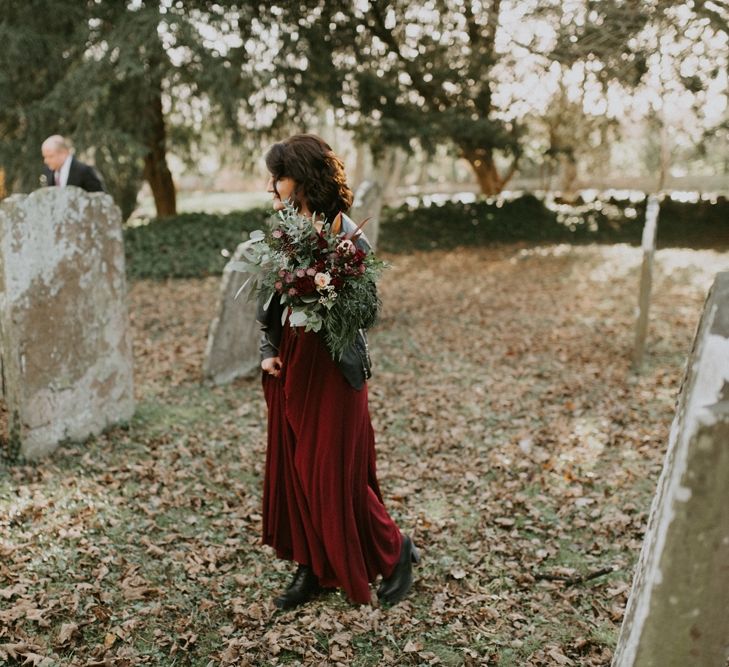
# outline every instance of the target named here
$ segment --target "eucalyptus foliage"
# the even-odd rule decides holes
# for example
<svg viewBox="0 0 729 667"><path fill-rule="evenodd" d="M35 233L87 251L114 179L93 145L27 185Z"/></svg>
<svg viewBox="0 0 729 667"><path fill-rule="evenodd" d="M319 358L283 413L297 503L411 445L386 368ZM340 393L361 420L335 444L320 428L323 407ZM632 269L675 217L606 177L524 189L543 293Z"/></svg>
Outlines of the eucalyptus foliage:
<svg viewBox="0 0 729 667"><path fill-rule="evenodd" d="M304 216L292 206L286 205L267 230L256 230L241 248L245 260L230 262L229 269L245 272L249 276L237 294L248 292L249 297L256 296L263 301L264 311L274 304L280 305L282 325L288 317L290 327L303 327L305 331L322 332L329 349L335 359L340 359L345 350L353 344L360 329L367 329L375 323L380 304L377 294L376 282L385 265L358 243L359 228L348 233L342 230L341 221L322 221L321 231L316 229L311 218Z"/></svg>

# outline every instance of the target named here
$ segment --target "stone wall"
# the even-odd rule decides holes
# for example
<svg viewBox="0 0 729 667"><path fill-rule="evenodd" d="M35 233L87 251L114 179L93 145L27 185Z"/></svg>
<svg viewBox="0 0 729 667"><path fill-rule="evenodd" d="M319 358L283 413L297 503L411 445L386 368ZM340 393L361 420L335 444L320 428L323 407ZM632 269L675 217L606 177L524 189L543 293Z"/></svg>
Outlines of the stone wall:
<svg viewBox="0 0 729 667"><path fill-rule="evenodd" d="M125 266L120 212L107 193L87 193L76 187L45 188L28 195L16 195L0 202L0 356L2 360L3 392L10 422L8 431L19 435L20 454L30 459L50 452L64 439L82 439L115 422L129 419L133 413L132 354L126 302Z"/></svg>
<svg viewBox="0 0 729 667"><path fill-rule="evenodd" d="M725 665L729 643L729 506L726 496L729 485L729 273L719 273L709 294L689 358L665 458L613 663L613 667L676 667Z"/></svg>

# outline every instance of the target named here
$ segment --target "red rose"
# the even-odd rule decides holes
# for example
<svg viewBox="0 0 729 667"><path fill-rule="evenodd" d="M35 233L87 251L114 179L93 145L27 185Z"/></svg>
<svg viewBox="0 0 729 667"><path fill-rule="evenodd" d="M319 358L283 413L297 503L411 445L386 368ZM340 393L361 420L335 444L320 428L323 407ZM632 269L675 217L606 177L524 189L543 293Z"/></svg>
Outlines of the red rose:
<svg viewBox="0 0 729 667"><path fill-rule="evenodd" d="M313 277L306 274L305 276L297 279L295 283L295 287L298 294L304 295L312 293L316 290Z"/></svg>

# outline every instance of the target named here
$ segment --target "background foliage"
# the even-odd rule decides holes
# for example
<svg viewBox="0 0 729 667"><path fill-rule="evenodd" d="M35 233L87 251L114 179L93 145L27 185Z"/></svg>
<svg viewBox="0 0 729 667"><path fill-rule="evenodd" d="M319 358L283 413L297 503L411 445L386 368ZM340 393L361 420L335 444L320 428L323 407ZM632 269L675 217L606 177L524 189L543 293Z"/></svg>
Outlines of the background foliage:
<svg viewBox="0 0 729 667"><path fill-rule="evenodd" d="M126 216L132 210L142 180L149 182L159 217L176 214L176 193L168 165L168 151L194 165L211 145L220 154L234 154L237 166L260 154L260 143L293 131L320 129L323 117L330 117L336 128L348 130L358 146L369 146L377 158L397 146L432 158L442 146L468 161L482 193L499 193L517 169L551 169L554 163L567 173L562 185L568 188L582 170L596 173L619 158L609 150L635 119L644 123L651 140L659 139L657 173L667 172L674 155L719 165L708 133L725 132L727 117L715 114L729 67L728 10L724 2L666 2L629 3L622 0L563 2L492 0L412 3L398 0L343 4L314 0L281 0L275 3L150 0L119 2L112 0L35 0L23 3L0 0L0 166L10 193L38 187L41 139L56 131L74 137L80 154L92 156ZM635 164L628 136L620 148Z"/></svg>
<svg viewBox="0 0 729 667"><path fill-rule="evenodd" d="M640 244L645 215L645 202L634 203L626 199L595 200L590 202L561 204L527 195L511 200L483 200L468 204L449 202L438 205L412 207L407 205L383 210L379 241L380 249L388 253L404 254L420 250L447 249L485 246L502 243L626 243L634 245ZM201 277L221 273L227 259L220 251L224 249L231 253L250 231L263 228L270 214L270 208L258 208L247 211L221 215L190 213L164 219L155 219L144 225L128 228L124 231L128 274L131 279L148 278L155 279ZM683 202L664 199L660 212L657 240L658 247L729 248L729 202L722 198L717 201Z"/></svg>
<svg viewBox="0 0 729 667"><path fill-rule="evenodd" d="M253 209L248 211L219 215L193 213L153 220L148 224L125 229L124 237L128 276L132 279L148 278L158 280L173 278L201 277L220 274L239 243L245 240L251 231L263 228L271 210ZM225 256L222 251L230 254Z"/></svg>
<svg viewBox="0 0 729 667"><path fill-rule="evenodd" d="M90 153L126 218L134 207L142 180L149 182L160 217L176 213L174 184L167 164L167 152L172 144L178 156L187 157L211 126L220 137L230 128L237 129L237 108L250 89L240 63L248 57L242 45L250 29L254 8L251 4L211 3L205 0L172 3L147 0L131 3L108 0L36 0L22 3L0 0L0 96L0 165L5 170L8 190L21 192L36 187L41 169L40 146L45 137L57 133L72 137L81 156ZM224 56L214 40L204 38L202 25L215 32L218 39L229 42Z"/></svg>

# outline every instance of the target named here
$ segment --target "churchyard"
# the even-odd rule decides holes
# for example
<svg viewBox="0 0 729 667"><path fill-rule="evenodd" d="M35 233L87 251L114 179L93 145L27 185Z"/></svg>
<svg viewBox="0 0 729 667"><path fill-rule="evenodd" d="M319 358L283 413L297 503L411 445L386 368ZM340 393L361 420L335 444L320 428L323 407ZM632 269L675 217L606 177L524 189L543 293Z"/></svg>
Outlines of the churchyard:
<svg viewBox="0 0 729 667"><path fill-rule="evenodd" d="M292 612L276 612L270 600L289 578L289 567L260 546L260 501L265 449L265 409L257 376L218 387L202 379L203 352L219 289L220 278L130 281L128 303L132 331L136 411L131 419L81 443L67 442L42 462L5 464L0 469L0 663L44 665L485 665L606 665L611 661L661 467L682 374L706 293L717 271L729 269L729 252L669 249L657 251L646 357L640 374L630 369L641 252L628 246L518 244L385 255L391 265L382 282L383 314L370 339L375 371L368 390L378 444L378 471L389 510L412 534L423 555L412 594L395 608L353 607L336 592Z"/></svg>
<svg viewBox="0 0 729 667"><path fill-rule="evenodd" d="M725 0L614 2L215 2L5 2L0 18L0 380L0 667L420 666L517 667L727 667L729 514L724 498L729 469L729 190L729 3ZM291 579L293 567L260 545L267 428L251 305L231 299L243 277L229 271L245 240L289 197L302 214L350 212L390 264L377 287L384 309L369 338L374 373L367 390L378 450L378 477L388 511L422 552L413 588L399 604L353 606L338 591L307 600L317 584L313 576L278 604L308 603L283 613L272 602ZM364 259L340 239L323 244L306 235L304 246L268 271L268 289L303 300L293 318L329 316L330 347L340 324L355 333L374 293ZM410 584L405 556L380 593L394 601ZM333 293L341 276L368 282L353 302ZM261 268L277 251L254 235L249 260ZM291 141L318 145L314 158L290 157ZM320 538L336 523L321 513Z"/></svg>

